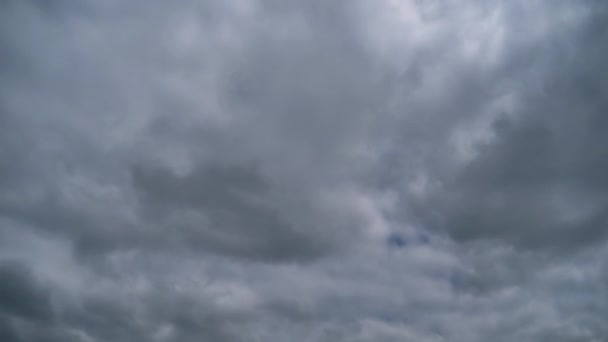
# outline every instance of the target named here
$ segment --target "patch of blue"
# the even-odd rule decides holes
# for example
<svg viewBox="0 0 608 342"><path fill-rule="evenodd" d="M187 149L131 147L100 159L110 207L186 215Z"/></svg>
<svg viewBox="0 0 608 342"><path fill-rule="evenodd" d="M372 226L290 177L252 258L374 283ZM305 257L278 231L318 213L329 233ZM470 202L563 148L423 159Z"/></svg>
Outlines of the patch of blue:
<svg viewBox="0 0 608 342"><path fill-rule="evenodd" d="M393 233L388 236L387 241L388 246L391 247L398 248L402 248L406 246L408 242L407 243L407 239L403 236L397 233Z"/></svg>

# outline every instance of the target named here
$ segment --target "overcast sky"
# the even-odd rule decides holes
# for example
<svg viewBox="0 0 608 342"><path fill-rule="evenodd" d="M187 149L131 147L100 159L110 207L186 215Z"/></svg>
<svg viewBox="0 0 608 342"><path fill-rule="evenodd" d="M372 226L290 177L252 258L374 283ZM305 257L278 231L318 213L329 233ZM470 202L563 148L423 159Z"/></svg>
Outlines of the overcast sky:
<svg viewBox="0 0 608 342"><path fill-rule="evenodd" d="M257 342L377 341L454 342L608 342L608 2L601 0L95 0L4 0L0 2L0 342Z"/></svg>

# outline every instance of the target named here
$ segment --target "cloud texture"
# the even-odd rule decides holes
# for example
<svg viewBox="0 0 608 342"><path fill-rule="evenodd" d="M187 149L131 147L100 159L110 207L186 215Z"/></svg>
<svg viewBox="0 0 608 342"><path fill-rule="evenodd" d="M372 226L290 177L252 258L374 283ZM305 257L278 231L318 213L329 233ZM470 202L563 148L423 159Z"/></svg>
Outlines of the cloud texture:
<svg viewBox="0 0 608 342"><path fill-rule="evenodd" d="M8 342L198 341L607 341L608 291L608 49L608 6L601 1L356 0L352 1L196 0L66 1L8 0L0 2L0 340Z"/></svg>

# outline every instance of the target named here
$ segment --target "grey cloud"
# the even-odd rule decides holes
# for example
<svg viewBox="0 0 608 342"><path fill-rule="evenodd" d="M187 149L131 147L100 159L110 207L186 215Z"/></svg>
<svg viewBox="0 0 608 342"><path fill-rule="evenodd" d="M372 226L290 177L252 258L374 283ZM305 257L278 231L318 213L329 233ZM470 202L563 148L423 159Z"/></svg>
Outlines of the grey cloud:
<svg viewBox="0 0 608 342"><path fill-rule="evenodd" d="M28 54L33 51L49 54L49 60L34 67L41 69L34 75L19 74L30 85L42 81L38 96L45 97L53 104L42 109L35 100L31 106L20 107L17 100L21 94L17 88L7 90L17 95L7 102L7 126L22 132L7 142L6 146L31 146L13 161L14 173L5 177L11 191L5 193L1 206L6 216L74 238L83 251L112 250L115 245L129 246L149 240L142 218L132 216L138 205L136 196L142 179L130 176L134 164L159 166L139 174L157 174L156 169L172 169L185 158L193 164L258 162L263 178L270 179L277 193L290 194L285 198L275 200L293 203L291 208L260 209L234 200L230 204L248 212L238 214L264 223L259 224L292 241L323 245L323 239L308 243L311 234L352 223L322 222L314 203L317 194L340 180L347 185L351 180L349 173L358 166L350 149L364 130L364 115L369 108L364 80L367 60L349 28L346 7L314 5L285 7L267 4L269 22L283 22L285 15L297 22L283 33L268 28L250 18L244 17L245 28L234 28L246 38L233 51L220 40L209 42L227 50L218 63L218 84L198 84L199 79L184 79L189 86L201 86L204 100L215 101L213 92L218 91L228 126L214 128L214 119L195 103L174 93L167 79L148 76L159 71L167 78L199 66L201 62L181 61L165 51L140 52L126 46L123 40L93 28L88 34L105 36L104 47L71 31L86 27L96 19L71 17L61 26L26 5L15 5L15 11L41 30L48 29L48 38L59 45L46 49L20 43L8 50ZM184 2L183 7L197 10L190 15L177 7L176 14L187 20L200 20L182 30L219 30L238 8L224 10L216 21L203 19L224 7L210 3ZM151 4L142 16L140 25L148 25L146 14L170 25L170 18L158 17L161 4ZM97 50L99 56L64 46L63 35ZM164 30L151 27L151 32L135 31L133 39L141 39L142 44ZM117 27L133 29L113 12L100 9L104 19L117 21ZM124 117L141 103L149 101L148 95L154 97L154 104L145 109L151 111ZM48 115L48 125L32 126L37 111L55 111ZM308 223L281 222L274 211L281 211L285 221L310 217ZM97 185L84 193L79 188L79 180ZM167 49L179 49L174 40L157 42ZM339 60L330 56L353 50L349 58ZM235 249L234 243L230 253L246 253L248 247ZM238 216L222 214L239 223L244 222ZM115 86L127 92L133 99L126 99ZM112 139L119 139L123 145L111 147ZM71 90L76 101L64 101ZM200 55L214 59L215 51ZM112 71L105 74L94 72L97 68ZM356 119L344 126L346 116ZM77 72L68 70L71 60ZM300 34L302 41L289 38ZM128 135L140 132L134 140ZM124 51L133 51L135 55L126 55ZM85 208L84 201L94 202ZM221 210L213 209L216 218ZM305 211L296 207L312 207ZM203 53L192 49L194 55ZM33 36L39 31L27 32Z"/></svg>
<svg viewBox="0 0 608 342"><path fill-rule="evenodd" d="M61 340L70 341L69 336L62 334L60 324L57 320L56 313L53 303L51 289L33 275L30 268L23 263L13 260L0 260L0 337L6 342L33 341L57 341Z"/></svg>
<svg viewBox="0 0 608 342"><path fill-rule="evenodd" d="M45 291L28 272L24 265L15 262L7 261L3 261L0 270L0 278L3 280L0 288L0 304L3 314L7 315L16 316L26 320L41 321L48 321L52 316L52 309L49 296Z"/></svg>
<svg viewBox="0 0 608 342"><path fill-rule="evenodd" d="M531 75L522 75L522 80L517 85L522 99L519 108L498 118L493 124L494 140L478 147L479 155L471 162L445 179L428 206L439 215L429 221L432 225L441 227L458 239L504 239L518 247L551 249L557 252L579 248L603 241L605 235L606 215L605 180L606 156L601 146L605 145L604 131L606 122L604 115L606 100L598 90L605 86L604 68L600 67L602 57L605 53L596 39L605 36L605 30L597 26L596 18L571 31L557 33L540 46L532 50L536 61L525 69ZM599 7L593 17L599 16L606 11ZM539 78L534 77L540 70L544 71Z"/></svg>
<svg viewBox="0 0 608 342"><path fill-rule="evenodd" d="M259 1L225 2L212 0L136 1L127 2L5 1L0 4L0 259L0 268L0 339L10 341L490 341L603 341L608 336L601 319L606 316L606 207L605 72L606 5L598 1L335 1Z"/></svg>
<svg viewBox="0 0 608 342"><path fill-rule="evenodd" d="M273 260L305 259L322 255L328 244L310 235L304 229L296 230L276 212L264 202L265 193L269 191L268 185L256 172L253 166L231 166L211 165L196 169L186 176L180 177L163 170L156 170L152 168L135 167L133 171L133 179L136 190L140 193L143 210L149 224L173 227L173 234L161 233L160 238L168 240L176 238L183 239L182 244L189 245L195 249L205 249L249 258Z"/></svg>

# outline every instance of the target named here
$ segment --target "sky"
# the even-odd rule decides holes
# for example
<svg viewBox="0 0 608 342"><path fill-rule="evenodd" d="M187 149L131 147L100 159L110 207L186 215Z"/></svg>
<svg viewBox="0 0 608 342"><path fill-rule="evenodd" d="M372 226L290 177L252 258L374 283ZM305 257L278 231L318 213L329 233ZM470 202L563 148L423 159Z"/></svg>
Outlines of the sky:
<svg viewBox="0 0 608 342"><path fill-rule="evenodd" d="M608 340L608 30L608 2L600 0L106 0L4 0L0 2L0 340L4 342L137 342L376 341L457 342L506 341L596 342Z"/></svg>

